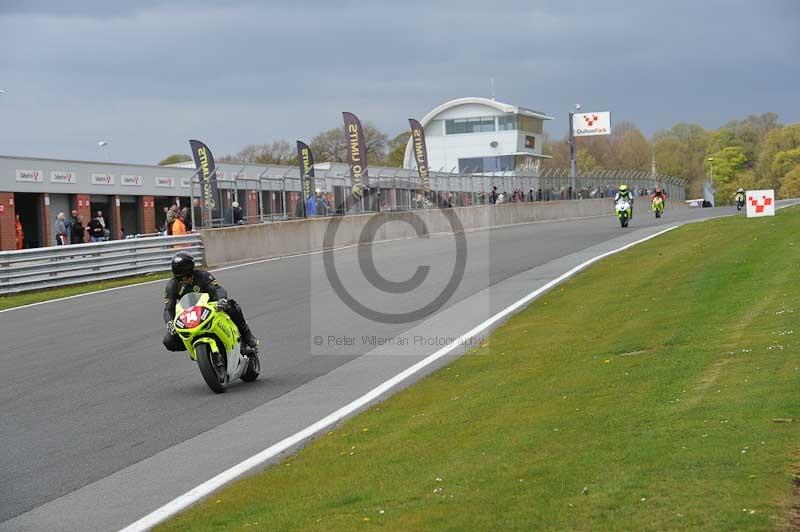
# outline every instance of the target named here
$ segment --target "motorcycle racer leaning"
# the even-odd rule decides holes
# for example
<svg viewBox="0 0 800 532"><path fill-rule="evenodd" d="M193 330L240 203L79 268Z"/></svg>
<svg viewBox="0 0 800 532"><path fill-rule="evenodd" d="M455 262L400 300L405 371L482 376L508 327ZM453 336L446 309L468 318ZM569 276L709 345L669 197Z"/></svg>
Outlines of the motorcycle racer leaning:
<svg viewBox="0 0 800 532"><path fill-rule="evenodd" d="M200 292L209 294L210 301L217 301L217 310L224 312L228 315L237 327L241 335L241 341L243 345L253 349L257 347L259 342L253 335L244 317L242 309L235 300L228 298L227 292L217 281L213 275L207 272L195 269L195 260L191 255L185 252L179 252L171 259L171 267L174 277L167 282L165 292L163 318L168 328L163 339L164 346L170 351L185 351L185 345L174 329L175 308L177 301L186 294L192 292Z"/></svg>
<svg viewBox="0 0 800 532"><path fill-rule="evenodd" d="M630 218L632 218L634 198L631 192L627 186L623 184L620 186L618 191L614 199L614 204L617 205L621 199L623 199L629 202L631 208L630 209L631 213Z"/></svg>

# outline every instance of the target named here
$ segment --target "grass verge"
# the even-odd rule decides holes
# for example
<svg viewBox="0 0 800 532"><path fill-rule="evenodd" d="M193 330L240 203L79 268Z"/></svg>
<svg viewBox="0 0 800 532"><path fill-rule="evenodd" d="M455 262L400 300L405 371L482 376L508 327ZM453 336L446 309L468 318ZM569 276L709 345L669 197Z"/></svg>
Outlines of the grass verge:
<svg viewBox="0 0 800 532"><path fill-rule="evenodd" d="M169 278L170 272L163 273L149 274L139 276L81 284L60 288L39 290L10 295L0 296L0 310L12 308L56 299L75 295L94 292L106 289L137 284L145 282Z"/></svg>
<svg viewBox="0 0 800 532"><path fill-rule="evenodd" d="M261 473L231 484L156 530L512 530L773 529L799 525L791 522L800 435L800 326L800 209L792 208L767 219L725 218L689 225L600 262L542 297L497 330L485 345L322 436L295 455Z"/></svg>

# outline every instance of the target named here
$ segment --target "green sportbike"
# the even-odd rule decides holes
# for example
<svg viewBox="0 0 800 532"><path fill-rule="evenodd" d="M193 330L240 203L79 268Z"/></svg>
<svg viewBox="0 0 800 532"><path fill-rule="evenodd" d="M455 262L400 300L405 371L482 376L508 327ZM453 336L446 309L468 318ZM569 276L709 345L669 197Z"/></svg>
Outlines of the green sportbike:
<svg viewBox="0 0 800 532"><path fill-rule="evenodd" d="M652 209L655 215L655 218L661 218L665 208L664 202L663 198L658 196L654 196L651 203Z"/></svg>
<svg viewBox="0 0 800 532"><path fill-rule="evenodd" d="M623 197L616 201L615 206L615 212L620 222L622 228L628 227L629 220L632 216L632 204L631 200Z"/></svg>
<svg viewBox="0 0 800 532"><path fill-rule="evenodd" d="M248 349L244 353L240 348L240 334L236 326L227 314L217 310L217 303L209 300L209 294L192 292L183 296L177 303L174 321L175 330L187 349L190 358L196 362L207 385L216 393L223 393L229 384L239 378L246 382L256 381L260 372L260 362L257 350Z"/></svg>

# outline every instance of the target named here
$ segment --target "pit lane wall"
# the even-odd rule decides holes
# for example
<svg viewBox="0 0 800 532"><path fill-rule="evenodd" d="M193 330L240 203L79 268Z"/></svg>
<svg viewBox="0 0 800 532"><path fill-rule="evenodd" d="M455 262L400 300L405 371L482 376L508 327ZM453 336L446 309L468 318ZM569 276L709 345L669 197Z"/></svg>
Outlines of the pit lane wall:
<svg viewBox="0 0 800 532"><path fill-rule="evenodd" d="M339 247L369 242L408 238L464 230L482 229L530 222L610 215L614 212L612 199L596 199L462 207L447 209L429 209L317 218L202 230L202 236L206 265L213 267L240 262L313 252L323 250L326 231L330 223L339 224L328 247ZM686 209L686 203L669 200L667 209ZM635 209L641 214L642 205L648 201L641 197ZM450 219L454 222L455 228L451 227Z"/></svg>

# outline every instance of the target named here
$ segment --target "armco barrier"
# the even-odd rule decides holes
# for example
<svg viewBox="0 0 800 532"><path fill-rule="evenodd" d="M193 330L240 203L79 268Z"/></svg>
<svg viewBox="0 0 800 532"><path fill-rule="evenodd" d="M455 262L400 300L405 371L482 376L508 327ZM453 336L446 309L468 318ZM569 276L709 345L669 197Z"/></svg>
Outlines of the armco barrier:
<svg viewBox="0 0 800 532"><path fill-rule="evenodd" d="M198 234L189 235L126 239L125 240L0 252L0 295L38 289L55 287L165 271L170 270L170 257L178 251L188 251L202 263L202 243Z"/></svg>
<svg viewBox="0 0 800 532"><path fill-rule="evenodd" d="M325 233L329 223L335 219L339 223L334 244L335 248L365 242L417 237L416 227L428 234L452 232L452 228L442 210L436 208L410 211L401 211L347 216L335 218L317 218L203 230L202 237L206 264L212 267L238 262L298 254L322 250ZM503 226L531 222L608 215L613 214L613 203L611 199L541 202L465 207L449 209L456 215L464 230ZM667 209L685 209L687 205L669 200ZM367 223L375 217L380 217L370 225L377 225L377 231L364 232ZM641 213L641 203L649 204L647 198L640 198L636 209Z"/></svg>

